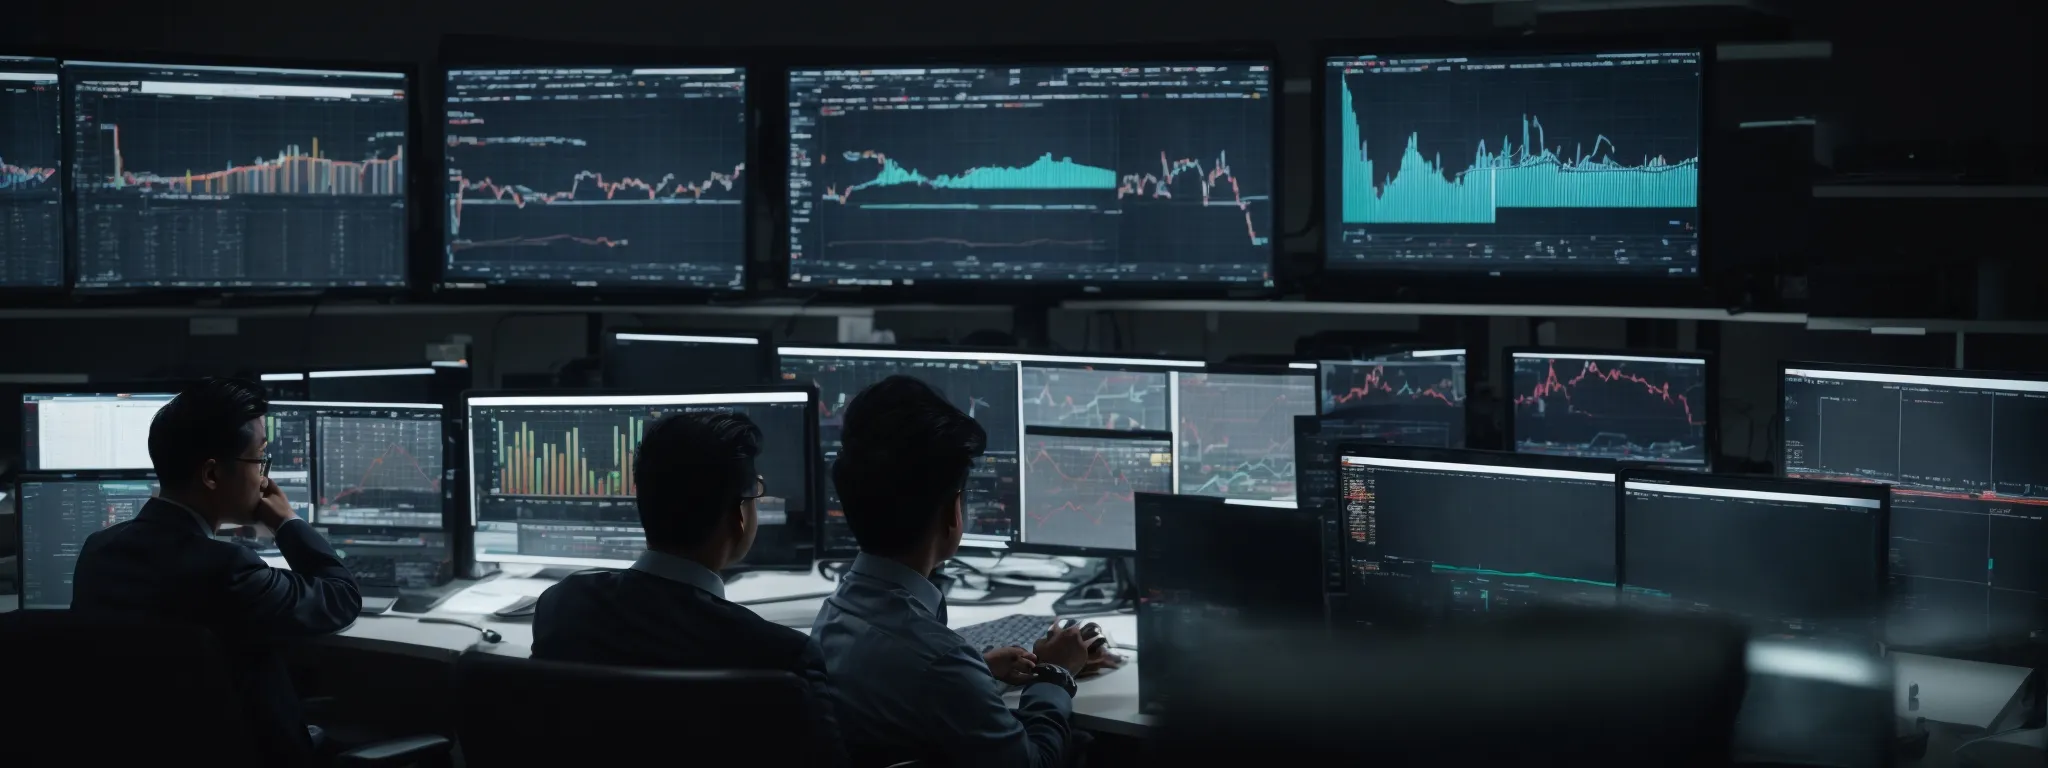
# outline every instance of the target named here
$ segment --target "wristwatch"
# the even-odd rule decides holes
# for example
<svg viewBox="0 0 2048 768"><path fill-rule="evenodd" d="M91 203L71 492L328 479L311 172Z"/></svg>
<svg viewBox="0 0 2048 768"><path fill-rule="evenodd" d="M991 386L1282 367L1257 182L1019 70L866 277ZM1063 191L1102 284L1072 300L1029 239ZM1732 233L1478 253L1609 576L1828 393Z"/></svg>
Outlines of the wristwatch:
<svg viewBox="0 0 2048 768"><path fill-rule="evenodd" d="M1032 676L1034 682L1041 682L1054 684L1067 692L1071 698L1076 694L1077 687L1073 673L1058 665L1046 663L1039 663L1034 666Z"/></svg>

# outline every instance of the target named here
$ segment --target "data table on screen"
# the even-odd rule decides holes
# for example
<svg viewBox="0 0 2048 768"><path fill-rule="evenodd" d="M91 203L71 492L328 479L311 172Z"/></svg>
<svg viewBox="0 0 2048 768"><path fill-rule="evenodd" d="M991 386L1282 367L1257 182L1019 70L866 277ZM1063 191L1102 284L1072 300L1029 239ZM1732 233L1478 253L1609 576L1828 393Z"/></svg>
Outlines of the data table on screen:
<svg viewBox="0 0 2048 768"><path fill-rule="evenodd" d="M608 287L631 286L733 290L744 287L748 126L744 69L732 68L585 67L457 68L447 73L445 105L445 282L455 284Z"/></svg>
<svg viewBox="0 0 2048 768"><path fill-rule="evenodd" d="M801 68L790 71L789 243L792 282L810 285L908 285L923 281L1175 282L1218 285L1270 286L1273 245L1273 109L1270 64L1249 62L871 68Z"/></svg>
<svg viewBox="0 0 2048 768"><path fill-rule="evenodd" d="M63 202L60 177L62 112L57 61L0 55L0 287L55 288L63 285Z"/></svg>

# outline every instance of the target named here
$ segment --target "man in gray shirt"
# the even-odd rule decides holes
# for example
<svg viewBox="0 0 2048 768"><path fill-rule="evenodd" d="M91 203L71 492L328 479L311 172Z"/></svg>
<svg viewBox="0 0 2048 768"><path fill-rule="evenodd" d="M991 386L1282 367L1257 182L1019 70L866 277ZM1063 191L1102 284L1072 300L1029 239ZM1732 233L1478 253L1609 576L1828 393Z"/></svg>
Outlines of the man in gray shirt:
<svg viewBox="0 0 2048 768"><path fill-rule="evenodd" d="M835 489L861 551L834 595L822 605L812 635L823 653L842 732L855 765L882 765L913 759L935 764L998 768L1063 766L1077 737L1069 732L1075 676L1090 660L1090 644L1101 642L1095 627L1055 628L1028 653L1016 648L983 656L947 627L943 593L929 580L934 569L958 550L964 528L962 497L968 472L987 441L982 428L923 382L897 375L866 389L844 409L840 452L832 469ZM1024 685L1019 706L1011 711L999 695L999 681Z"/></svg>

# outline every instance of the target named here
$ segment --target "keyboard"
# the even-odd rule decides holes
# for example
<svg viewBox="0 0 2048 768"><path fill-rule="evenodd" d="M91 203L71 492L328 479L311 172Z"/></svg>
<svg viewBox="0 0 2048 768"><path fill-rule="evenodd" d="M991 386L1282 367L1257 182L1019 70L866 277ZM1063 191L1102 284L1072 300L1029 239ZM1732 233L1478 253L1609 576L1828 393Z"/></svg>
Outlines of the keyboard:
<svg viewBox="0 0 2048 768"><path fill-rule="evenodd" d="M1014 614L990 621L961 628L956 631L968 644L984 654L994 649L1013 646L1032 648L1036 641L1044 636L1058 617L1047 615L1034 615Z"/></svg>

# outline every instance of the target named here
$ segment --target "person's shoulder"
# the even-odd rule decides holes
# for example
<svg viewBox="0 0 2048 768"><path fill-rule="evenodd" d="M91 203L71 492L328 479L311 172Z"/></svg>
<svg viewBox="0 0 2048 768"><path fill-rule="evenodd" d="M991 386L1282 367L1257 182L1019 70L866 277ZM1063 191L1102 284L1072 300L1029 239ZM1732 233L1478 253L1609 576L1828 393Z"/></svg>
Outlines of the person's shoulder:
<svg viewBox="0 0 2048 768"><path fill-rule="evenodd" d="M805 633L762 617L746 606L694 589L702 598L707 610L722 624L732 630L746 634L750 638L778 656L795 656L801 653L809 638Z"/></svg>

